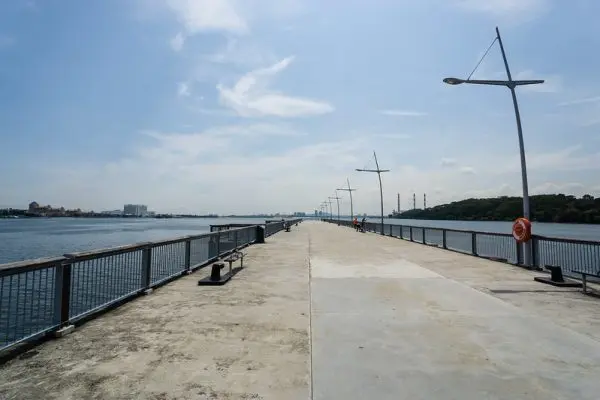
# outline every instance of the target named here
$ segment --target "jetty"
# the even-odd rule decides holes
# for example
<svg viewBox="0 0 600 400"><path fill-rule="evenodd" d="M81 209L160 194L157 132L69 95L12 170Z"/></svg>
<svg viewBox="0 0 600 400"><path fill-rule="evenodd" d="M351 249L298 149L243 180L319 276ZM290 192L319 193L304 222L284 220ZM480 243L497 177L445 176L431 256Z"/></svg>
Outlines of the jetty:
<svg viewBox="0 0 600 400"><path fill-rule="evenodd" d="M361 233L342 225L306 220L288 230L274 229L262 243L246 228L237 228L232 249L243 235L244 268L223 286L198 286L198 281L208 275L215 254L198 255L193 239L209 245L209 238L188 239L182 271L177 277L162 275L167 282L92 318L70 323L73 327L59 337L42 341L0 365L0 399L345 399L461 399L565 399L598 400L600 393L600 300L578 288L547 285L533 280L544 272L374 233ZM229 235L227 229L210 235Z"/></svg>

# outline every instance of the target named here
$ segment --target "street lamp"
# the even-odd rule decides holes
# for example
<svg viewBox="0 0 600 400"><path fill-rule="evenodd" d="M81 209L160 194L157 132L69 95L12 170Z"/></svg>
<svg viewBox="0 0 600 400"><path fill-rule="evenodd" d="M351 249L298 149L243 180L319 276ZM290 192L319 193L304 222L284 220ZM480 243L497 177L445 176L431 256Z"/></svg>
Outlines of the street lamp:
<svg viewBox="0 0 600 400"><path fill-rule="evenodd" d="M327 206L325 202L322 202L321 204L321 208L323 213L322 217L324 218L322 219L327 219Z"/></svg>
<svg viewBox="0 0 600 400"><path fill-rule="evenodd" d="M337 222L338 220L337 224L340 225L340 213L339 202L340 198L337 194L337 189L336 192L335 197L327 197L331 200L335 199L337 203L337 213L338 215Z"/></svg>
<svg viewBox="0 0 600 400"><path fill-rule="evenodd" d="M374 172L378 174L380 191L381 211L381 234L384 235L384 214L383 193L382 188L381 173L384 172L388 172L391 170L383 170L379 168L378 162L375 151L374 152L374 157L376 165L376 169L375 170L371 169L356 169L356 171L363 172Z"/></svg>
<svg viewBox="0 0 600 400"><path fill-rule="evenodd" d="M347 177L347 181L348 187L346 188L340 188L335 190L345 191L349 192L350 197L351 219L352 220L354 219L353 210L353 203L352 192L357 190L355 189L350 187L349 179Z"/></svg>
<svg viewBox="0 0 600 400"><path fill-rule="evenodd" d="M518 86L537 84L542 84L545 80L513 80L509 67L498 26L496 28L497 39L499 43L507 75L508 80L480 80L462 79L450 77L443 79L443 82L450 85L457 85L465 83L472 84L500 86L504 86L510 89L512 97L518 133L521 166L523 193L523 217L530 219L530 210L526 162L521 120L515 89ZM524 244L524 265L531 266L532 258L532 245L530 240Z"/></svg>

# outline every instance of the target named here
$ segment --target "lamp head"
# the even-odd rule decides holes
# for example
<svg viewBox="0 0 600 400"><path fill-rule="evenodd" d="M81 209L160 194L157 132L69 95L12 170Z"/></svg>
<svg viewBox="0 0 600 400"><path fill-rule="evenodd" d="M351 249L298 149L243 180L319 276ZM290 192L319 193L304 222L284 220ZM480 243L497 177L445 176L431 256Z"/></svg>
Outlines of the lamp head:
<svg viewBox="0 0 600 400"><path fill-rule="evenodd" d="M443 79L443 82L450 85L458 85L464 83L464 80L462 79L450 77Z"/></svg>

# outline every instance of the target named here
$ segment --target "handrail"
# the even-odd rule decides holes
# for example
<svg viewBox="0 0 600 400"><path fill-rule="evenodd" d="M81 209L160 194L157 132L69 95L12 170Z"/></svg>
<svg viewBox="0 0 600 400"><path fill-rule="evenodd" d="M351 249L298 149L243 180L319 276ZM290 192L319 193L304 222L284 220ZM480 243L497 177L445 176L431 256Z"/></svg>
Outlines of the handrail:
<svg viewBox="0 0 600 400"><path fill-rule="evenodd" d="M517 242L511 234L436 227L430 227L400 224L385 223L382 230L381 224L367 221L364 226L366 230L380 233L417 243L437 246L444 249L497 260L501 259L513 264L523 266L523 245ZM575 271L595 271L600 269L600 241L594 241L577 239L559 238L537 235L532 235L532 265L527 267L538 269L547 266L561 266L564 275L579 278L580 274ZM353 226L352 221L344 220L324 219L324 221L345 226Z"/></svg>
<svg viewBox="0 0 600 400"><path fill-rule="evenodd" d="M62 256L58 256L46 258L25 260L2 264L0 264L0 276L7 275L6 271L11 271L18 270L25 267L36 269L46 268L59 262L78 262L91 259L116 255L144 249L150 247L155 247L182 242L188 240L194 240L206 237L215 236L223 232L233 232L256 227L260 225L251 225L245 227L205 233L194 235L182 236L174 238L147 242L140 242L131 244L77 252L67 253Z"/></svg>
<svg viewBox="0 0 600 400"><path fill-rule="evenodd" d="M217 259L283 230L285 224L280 222L248 226L212 232L88 251L68 253L62 256L12 262L0 265L0 353L22 342L35 339L54 331L71 325L84 318L90 318L107 308L128 300L179 277L207 265ZM285 222L294 224L302 221L298 219Z"/></svg>
<svg viewBox="0 0 600 400"><path fill-rule="evenodd" d="M485 231L461 229L452 228L434 227L418 225L399 224L393 223L383 224L389 226L410 227L420 229L424 229L442 231L453 232L474 233L484 235L483 234L506 237L513 237L512 234L508 233ZM600 241L587 240L583 239L565 238L541 235L536 234L532 234L532 238L534 237L538 239L561 242L595 245L600 245ZM352 221L346 220L339 220L341 224L349 226L352 225ZM323 221L333 223L338 223L337 219L320 219ZM372 223L378 225L382 225L378 222L365 221L368 223Z"/></svg>

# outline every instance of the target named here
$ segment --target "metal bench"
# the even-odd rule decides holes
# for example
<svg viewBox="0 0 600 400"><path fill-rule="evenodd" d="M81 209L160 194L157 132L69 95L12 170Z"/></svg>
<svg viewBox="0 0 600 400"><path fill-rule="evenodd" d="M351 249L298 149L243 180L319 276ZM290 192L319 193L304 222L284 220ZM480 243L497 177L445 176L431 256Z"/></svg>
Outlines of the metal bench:
<svg viewBox="0 0 600 400"><path fill-rule="evenodd" d="M240 268L243 268L243 261L244 257L246 254L240 251L236 250L228 256L222 260L229 263L229 271L231 274L232 268L232 264L237 261L240 260Z"/></svg>
<svg viewBox="0 0 600 400"><path fill-rule="evenodd" d="M199 280L198 283L199 286L210 285L223 285L226 283L243 268L243 259L246 254L238 250L234 250L233 252L223 259L219 261L227 262L229 265L229 271L221 276L221 270L224 269L224 262L217 262L212 265L211 269L211 273L209 276ZM233 269L232 264L240 259L240 267Z"/></svg>
<svg viewBox="0 0 600 400"><path fill-rule="evenodd" d="M595 273L587 271L577 270L573 269L572 272L577 273L582 275L582 285L583 293L587 293L587 276L591 276L595 277L600 278L600 270L596 271Z"/></svg>

